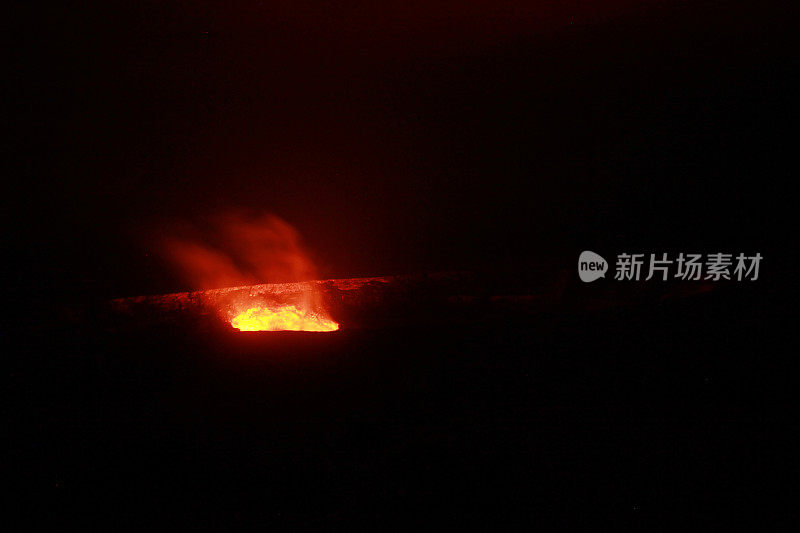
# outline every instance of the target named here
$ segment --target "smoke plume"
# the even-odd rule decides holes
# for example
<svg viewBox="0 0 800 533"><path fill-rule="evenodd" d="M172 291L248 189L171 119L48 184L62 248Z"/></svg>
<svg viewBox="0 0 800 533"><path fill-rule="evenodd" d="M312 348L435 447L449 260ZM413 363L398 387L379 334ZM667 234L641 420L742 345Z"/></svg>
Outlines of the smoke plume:
<svg viewBox="0 0 800 533"><path fill-rule="evenodd" d="M297 230L285 221L273 214L249 215L238 213L230 213L211 217L201 223L185 224L164 234L161 240L161 246L165 255L180 276L194 289L204 289L264 283L281 283L313 280L317 277L317 272Z"/></svg>

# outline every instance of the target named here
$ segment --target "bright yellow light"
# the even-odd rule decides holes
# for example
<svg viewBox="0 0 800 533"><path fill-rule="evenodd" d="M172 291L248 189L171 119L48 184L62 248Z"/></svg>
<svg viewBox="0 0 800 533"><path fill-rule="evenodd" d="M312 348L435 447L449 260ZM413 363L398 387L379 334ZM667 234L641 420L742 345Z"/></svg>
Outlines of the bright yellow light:
<svg viewBox="0 0 800 533"><path fill-rule="evenodd" d="M274 309L259 306L250 308L231 319L231 326L242 331L278 331L282 330L299 331L310 331L321 332L338 330L339 324L328 318L314 314L298 308L293 305L287 305Z"/></svg>

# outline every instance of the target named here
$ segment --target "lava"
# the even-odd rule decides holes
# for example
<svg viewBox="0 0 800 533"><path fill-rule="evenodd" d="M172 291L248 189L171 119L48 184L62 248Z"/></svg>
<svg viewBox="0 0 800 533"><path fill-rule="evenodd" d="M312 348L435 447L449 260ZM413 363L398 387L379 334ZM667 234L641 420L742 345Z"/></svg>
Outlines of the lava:
<svg viewBox="0 0 800 533"><path fill-rule="evenodd" d="M277 308L271 308L263 306L252 307L238 314L231 319L231 325L241 331L302 331L325 332L338 330L340 325L331 319L305 310L292 305L285 305Z"/></svg>

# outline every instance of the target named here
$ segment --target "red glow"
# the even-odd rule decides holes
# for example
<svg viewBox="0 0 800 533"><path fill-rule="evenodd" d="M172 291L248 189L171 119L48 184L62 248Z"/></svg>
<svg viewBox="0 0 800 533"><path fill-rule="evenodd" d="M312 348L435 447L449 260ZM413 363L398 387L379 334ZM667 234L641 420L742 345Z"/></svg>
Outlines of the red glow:
<svg viewBox="0 0 800 533"><path fill-rule="evenodd" d="M288 284L293 288L285 293L273 293L267 299L255 298L253 294L240 296L218 309L224 320L229 321L233 327L242 331L335 331L339 325L331 319L323 305L317 286L312 283L295 283L315 279L317 273L308 253L302 245L299 233L288 223L273 215L250 217L239 214L230 214L210 218L201 229L184 227L163 240L163 248L176 270L196 289L205 289L263 284Z"/></svg>

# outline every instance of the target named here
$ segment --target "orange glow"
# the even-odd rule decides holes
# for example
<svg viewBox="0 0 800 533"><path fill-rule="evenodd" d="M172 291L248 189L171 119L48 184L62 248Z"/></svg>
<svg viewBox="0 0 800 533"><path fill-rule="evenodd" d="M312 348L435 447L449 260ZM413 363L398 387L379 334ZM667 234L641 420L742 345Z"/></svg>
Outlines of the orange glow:
<svg viewBox="0 0 800 533"><path fill-rule="evenodd" d="M319 332L334 331L339 329L339 324L329 318L308 312L293 305L287 305L272 309L260 306L252 307L238 314L231 319L231 325L241 331L279 331L283 330L296 331L310 331Z"/></svg>

